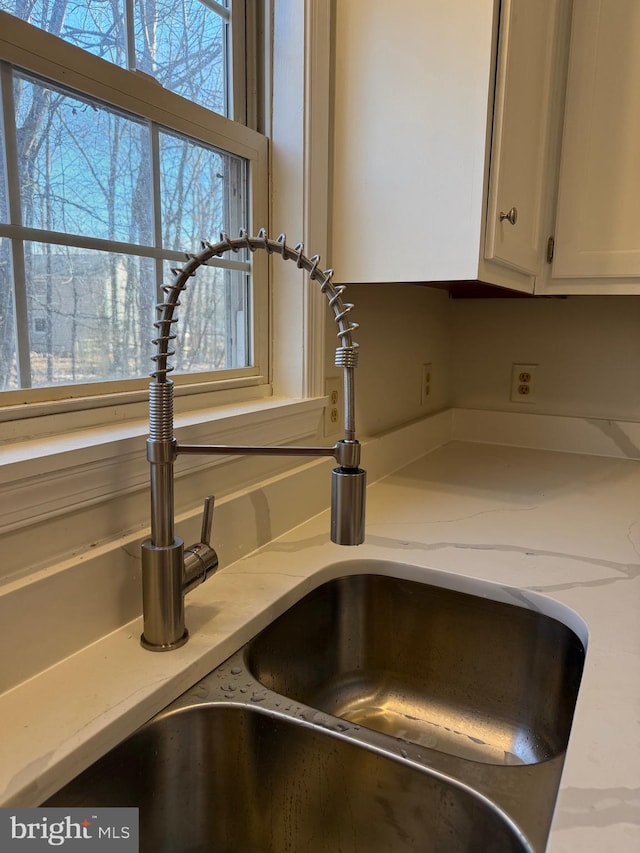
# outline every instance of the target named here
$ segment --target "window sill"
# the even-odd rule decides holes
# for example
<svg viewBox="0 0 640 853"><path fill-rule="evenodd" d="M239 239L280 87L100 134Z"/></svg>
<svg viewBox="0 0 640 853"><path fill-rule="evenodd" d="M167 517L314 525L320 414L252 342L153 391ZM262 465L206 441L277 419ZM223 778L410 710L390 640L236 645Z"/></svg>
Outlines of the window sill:
<svg viewBox="0 0 640 853"><path fill-rule="evenodd" d="M0 445L27 437L32 438L65 433L71 428L75 431L91 427L110 426L117 422L140 420L145 421L148 415L149 382L140 382L140 389L92 396L72 396L57 400L0 406ZM174 381L175 413L198 409L213 409L223 405L261 400L271 395L271 387L262 376L252 375L243 378L221 381L217 378L212 382L199 382L192 384L181 382L182 376ZM72 385L67 388L70 394L75 393Z"/></svg>

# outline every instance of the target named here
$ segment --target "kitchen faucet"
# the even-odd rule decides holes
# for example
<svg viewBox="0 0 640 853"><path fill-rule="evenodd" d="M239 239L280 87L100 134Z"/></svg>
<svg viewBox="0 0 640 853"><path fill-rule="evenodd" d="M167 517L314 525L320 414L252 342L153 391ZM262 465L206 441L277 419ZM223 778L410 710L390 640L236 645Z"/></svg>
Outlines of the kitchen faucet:
<svg viewBox="0 0 640 853"><path fill-rule="evenodd" d="M160 318L153 324L159 332L153 342L156 347L155 367L149 389L149 437L147 441L147 458L150 464L151 536L142 543L143 628L141 643L146 650L166 651L178 648L189 639L184 614L184 595L208 578L218 567L218 556L209 543L214 507L214 497L205 497L201 541L185 549L183 541L174 534L174 462L178 454L196 454L333 456L339 464L332 472L331 509L331 540L340 545L356 545L364 542L364 523L366 472L360 468L360 444L355 437L354 414L354 372L358 359L358 344L353 342L352 333L359 325L347 319L353 305L342 301L344 286L332 284L333 270L320 270L318 255L305 257L302 242L289 249L284 233L273 241L262 228L255 238L242 229L237 239L221 233L218 243L203 242L201 253L188 255L186 265L174 270L175 282L162 288L166 298L156 306ZM340 344L336 349L335 365L343 369L344 385L344 437L331 447L197 445L178 444L173 431L173 384L168 375L173 369L168 360L176 352L171 349L179 297L199 267L211 259L230 251L236 253L241 250L262 250L292 261L318 283L333 310Z"/></svg>

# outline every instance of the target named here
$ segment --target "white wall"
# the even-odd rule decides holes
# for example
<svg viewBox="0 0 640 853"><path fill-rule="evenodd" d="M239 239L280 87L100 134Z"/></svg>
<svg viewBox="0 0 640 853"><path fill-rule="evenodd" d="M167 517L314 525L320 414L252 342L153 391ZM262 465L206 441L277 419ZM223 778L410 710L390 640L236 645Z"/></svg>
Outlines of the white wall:
<svg viewBox="0 0 640 853"><path fill-rule="evenodd" d="M453 402L450 374L451 358L451 305L447 291L433 288L399 284L375 285L350 285L345 296L355 305L351 317L361 325L353 337L360 345L360 362L356 374L356 409L359 435L374 435L448 406ZM432 391L427 405L421 407L421 388L422 366L432 362Z"/></svg>
<svg viewBox="0 0 640 853"><path fill-rule="evenodd" d="M640 419L640 298L628 296L597 297L578 296L565 299L492 299L452 300L452 366L453 404L459 407L622 419ZM510 403L511 366L514 362L539 364L536 374L536 405Z"/></svg>

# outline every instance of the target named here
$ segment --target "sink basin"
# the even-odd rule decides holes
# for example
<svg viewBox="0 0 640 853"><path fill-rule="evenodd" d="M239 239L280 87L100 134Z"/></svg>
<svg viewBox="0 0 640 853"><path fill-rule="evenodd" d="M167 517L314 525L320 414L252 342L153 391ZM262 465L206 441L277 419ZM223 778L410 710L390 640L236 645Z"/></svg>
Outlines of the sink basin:
<svg viewBox="0 0 640 853"><path fill-rule="evenodd" d="M142 853L306 853L434 851L477 853L532 850L518 830L489 802L467 788L324 731L255 708L198 702L195 689L187 703L177 699L177 707L167 709L81 774L44 804L48 806L138 806Z"/></svg>
<svg viewBox="0 0 640 853"><path fill-rule="evenodd" d="M356 574L328 581L294 605L247 646L244 659L251 674L268 689L351 722L460 758L493 765L532 765L563 755L566 749L586 651L576 634L558 620L525 608L435 586L378 574Z"/></svg>
<svg viewBox="0 0 640 853"><path fill-rule="evenodd" d="M451 853L541 853L545 850L561 776L584 659L584 645L567 625L538 611L395 576L396 570L410 576L411 568L394 564L388 574L375 574L389 564L369 564L365 570L329 581L308 594L190 690L43 804L49 806L137 806L140 811L141 852L161 853L326 853L444 851Z"/></svg>

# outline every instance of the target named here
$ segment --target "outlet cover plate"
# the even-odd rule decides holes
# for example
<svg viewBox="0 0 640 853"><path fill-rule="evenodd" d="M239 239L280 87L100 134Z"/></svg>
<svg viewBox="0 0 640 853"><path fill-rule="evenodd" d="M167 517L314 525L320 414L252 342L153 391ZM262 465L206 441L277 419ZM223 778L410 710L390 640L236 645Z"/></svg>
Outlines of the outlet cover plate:
<svg viewBox="0 0 640 853"><path fill-rule="evenodd" d="M533 364L514 363L512 366L510 400L515 403L536 404L536 372L539 365Z"/></svg>

